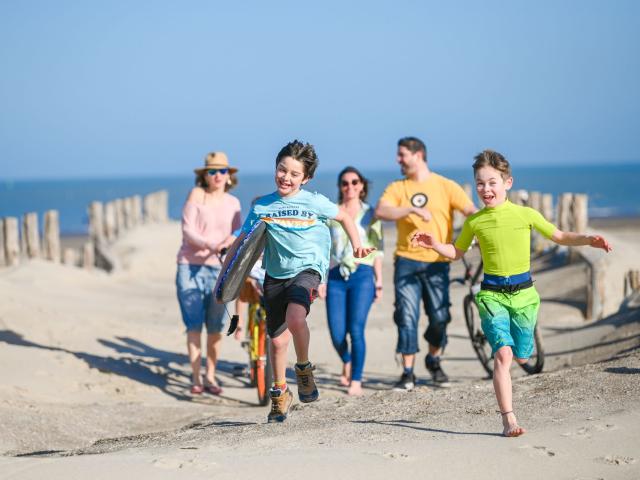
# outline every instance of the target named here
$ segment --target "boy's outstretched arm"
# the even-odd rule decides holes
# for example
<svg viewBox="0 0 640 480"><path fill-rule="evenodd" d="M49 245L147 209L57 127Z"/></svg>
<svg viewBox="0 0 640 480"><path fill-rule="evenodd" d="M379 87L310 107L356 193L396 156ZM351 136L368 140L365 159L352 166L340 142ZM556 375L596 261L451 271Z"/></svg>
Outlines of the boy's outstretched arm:
<svg viewBox="0 0 640 480"><path fill-rule="evenodd" d="M605 238L599 235L587 235L574 232L564 232L560 230L556 230L552 235L551 240L561 245L570 246L590 246L594 248L600 248L608 252L612 250L611 246Z"/></svg>
<svg viewBox="0 0 640 480"><path fill-rule="evenodd" d="M432 234L425 232L416 232L411 239L412 246L425 248L434 250L441 255L452 260L459 260L464 255L464 251L458 249L452 244L445 244L437 241Z"/></svg>
<svg viewBox="0 0 640 480"><path fill-rule="evenodd" d="M334 219L341 223L341 224L348 236L353 249L354 258L364 258L376 249L372 247L362 247L360 238L353 220L346 212L340 210L338 214Z"/></svg>

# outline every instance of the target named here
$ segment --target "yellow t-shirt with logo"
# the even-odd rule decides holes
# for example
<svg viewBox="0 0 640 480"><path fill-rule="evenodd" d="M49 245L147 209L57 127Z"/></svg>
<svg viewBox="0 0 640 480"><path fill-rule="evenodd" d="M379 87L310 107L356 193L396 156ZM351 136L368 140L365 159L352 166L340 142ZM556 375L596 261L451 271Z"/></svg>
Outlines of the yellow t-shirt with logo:
<svg viewBox="0 0 640 480"><path fill-rule="evenodd" d="M530 268L530 246L531 230L534 228L547 238L551 238L556 229L555 225L549 222L537 211L531 208L516 205L507 200L503 203L493 208L486 207L470 216L466 219L461 232L455 243L455 247L465 252L469 247L474 236L478 239L484 266L485 273L501 276L510 276L528 272Z"/></svg>
<svg viewBox="0 0 640 480"><path fill-rule="evenodd" d="M415 206L426 207L432 215L431 221L426 222L414 214L396 220L397 234L397 239L395 255L418 261L429 262L445 262L450 261L433 250L410 246L410 239L417 230L432 233L440 242L451 243L453 215L454 210L463 211L466 207L471 206L472 202L462 188L455 182L445 177L431 172L426 180L421 182L407 179L395 181L388 185L380 200L393 207L404 207Z"/></svg>

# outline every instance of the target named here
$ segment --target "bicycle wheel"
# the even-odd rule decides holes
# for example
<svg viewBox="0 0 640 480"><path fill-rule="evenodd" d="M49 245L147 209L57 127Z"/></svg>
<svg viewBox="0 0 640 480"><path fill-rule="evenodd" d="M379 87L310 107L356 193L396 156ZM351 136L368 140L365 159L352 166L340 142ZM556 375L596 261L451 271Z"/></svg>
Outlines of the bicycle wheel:
<svg viewBox="0 0 640 480"><path fill-rule="evenodd" d="M257 316L257 309L260 308L251 303L249 307L247 332L248 336L246 346L249 357L249 381L250 387L257 387L257 369L256 340L254 339L257 335L257 323L259 320Z"/></svg>
<svg viewBox="0 0 640 480"><path fill-rule="evenodd" d="M536 324L534 331L534 350L527 363L521 364L519 365L529 374L535 374L539 373L543 370L544 364L544 350L542 342L542 338L537 325Z"/></svg>
<svg viewBox="0 0 640 480"><path fill-rule="evenodd" d="M268 344L268 338L266 330L266 321L260 321L258 328L257 345L258 347L255 372L256 384L259 404L262 406L267 405L269 401L269 391L272 381L272 372Z"/></svg>
<svg viewBox="0 0 640 480"><path fill-rule="evenodd" d="M463 305L466 324L473 348L482 366L491 379L493 375L492 355L491 348L481 328L479 314L472 294L468 294L464 299Z"/></svg>

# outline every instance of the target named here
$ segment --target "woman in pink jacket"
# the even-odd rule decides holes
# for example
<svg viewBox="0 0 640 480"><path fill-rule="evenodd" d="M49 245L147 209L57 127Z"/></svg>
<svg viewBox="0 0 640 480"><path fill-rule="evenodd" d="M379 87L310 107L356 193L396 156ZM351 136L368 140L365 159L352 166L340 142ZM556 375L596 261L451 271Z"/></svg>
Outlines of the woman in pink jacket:
<svg viewBox="0 0 640 480"><path fill-rule="evenodd" d="M218 256L221 249L228 247L233 242L232 232L241 227L241 208L239 200L227 192L237 183L235 176L237 169L229 166L228 159L223 152L212 152L205 157L205 166L194 170L196 176L195 187L191 191L182 210L182 225L183 241L177 256L177 271L176 282L178 299L187 334L187 348L192 371L191 393L197 395L206 391L215 395L222 394L222 389L215 378L216 366L226 319L224 305L216 303L212 292L221 268ZM201 358L201 335L203 324L207 330L206 353L206 370L204 379L200 376Z"/></svg>

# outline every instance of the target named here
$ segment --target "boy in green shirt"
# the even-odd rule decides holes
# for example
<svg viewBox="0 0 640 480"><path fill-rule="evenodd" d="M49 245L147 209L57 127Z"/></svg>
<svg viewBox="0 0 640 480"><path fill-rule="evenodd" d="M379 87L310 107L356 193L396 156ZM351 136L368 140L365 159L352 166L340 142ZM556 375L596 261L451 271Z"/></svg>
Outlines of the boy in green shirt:
<svg viewBox="0 0 640 480"><path fill-rule="evenodd" d="M430 233L418 232L412 238L413 245L435 250L439 254L454 260L460 259L467 250L475 236L479 242L485 273L480 292L475 296L482 322L482 328L494 354L494 370L493 383L502 418L504 437L516 437L525 433L525 429L519 426L512 407L512 388L510 370L513 358L519 363L525 363L533 350L533 333L536 322L540 299L533 285L530 273L530 241L531 229L535 228L544 236L561 245L574 246L587 245L610 252L612 247L602 236L560 231L535 210L513 204L507 200L507 192L513 184L510 165L502 155L494 151L486 150L475 156L473 165L477 194L486 207L467 218L455 244L439 243Z"/></svg>

